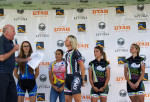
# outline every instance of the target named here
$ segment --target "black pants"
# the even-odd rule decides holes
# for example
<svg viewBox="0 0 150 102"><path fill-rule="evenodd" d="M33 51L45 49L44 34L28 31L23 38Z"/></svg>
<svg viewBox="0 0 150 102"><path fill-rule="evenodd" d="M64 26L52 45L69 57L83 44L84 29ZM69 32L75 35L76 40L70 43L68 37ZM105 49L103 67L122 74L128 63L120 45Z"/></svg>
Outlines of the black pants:
<svg viewBox="0 0 150 102"><path fill-rule="evenodd" d="M17 93L16 86L14 78L12 74L8 74L0 73L0 102L17 102Z"/></svg>

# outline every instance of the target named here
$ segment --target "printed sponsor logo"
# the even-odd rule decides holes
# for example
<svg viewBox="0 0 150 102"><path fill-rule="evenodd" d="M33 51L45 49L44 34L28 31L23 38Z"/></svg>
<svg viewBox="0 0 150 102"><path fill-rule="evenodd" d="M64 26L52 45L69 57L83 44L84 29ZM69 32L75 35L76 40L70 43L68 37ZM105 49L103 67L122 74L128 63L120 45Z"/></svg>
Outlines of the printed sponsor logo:
<svg viewBox="0 0 150 102"><path fill-rule="evenodd" d="M45 74L41 74L43 75L40 75L39 79L41 82L45 82L47 79L46 75Z"/></svg>
<svg viewBox="0 0 150 102"><path fill-rule="evenodd" d="M140 46L142 48L148 48L150 46L150 42L142 41L137 41L139 42L134 42L134 44L136 44Z"/></svg>
<svg viewBox="0 0 150 102"><path fill-rule="evenodd" d="M26 29L25 25L19 25L17 26L18 30L18 33L26 33Z"/></svg>
<svg viewBox="0 0 150 102"><path fill-rule="evenodd" d="M124 13L124 6L116 6L116 14L120 14Z"/></svg>
<svg viewBox="0 0 150 102"><path fill-rule="evenodd" d="M57 43L58 48L59 47L63 47L64 45L64 41L62 40L58 40Z"/></svg>
<svg viewBox="0 0 150 102"><path fill-rule="evenodd" d="M4 9L0 9L0 16L4 16Z"/></svg>
<svg viewBox="0 0 150 102"><path fill-rule="evenodd" d="M119 83L125 83L126 81L125 77L116 77L116 82Z"/></svg>
<svg viewBox="0 0 150 102"><path fill-rule="evenodd" d="M37 101L46 101L45 98L45 93L37 93Z"/></svg>
<svg viewBox="0 0 150 102"><path fill-rule="evenodd" d="M138 30L146 30L146 22L138 22Z"/></svg>
<svg viewBox="0 0 150 102"><path fill-rule="evenodd" d="M24 12L24 10L23 9L19 10L18 8L17 13L19 14L23 14Z"/></svg>
<svg viewBox="0 0 150 102"><path fill-rule="evenodd" d="M77 88L80 82L80 79L78 78L77 77L74 81L73 89L76 90L77 90Z"/></svg>
<svg viewBox="0 0 150 102"><path fill-rule="evenodd" d="M57 9L56 11L56 15L64 15L64 10L60 9Z"/></svg>
<svg viewBox="0 0 150 102"><path fill-rule="evenodd" d="M54 28L54 32L57 33L69 33L70 31L70 27L60 26L58 28Z"/></svg>
<svg viewBox="0 0 150 102"><path fill-rule="evenodd" d="M96 46L104 47L104 40L97 40L96 42Z"/></svg>
<svg viewBox="0 0 150 102"><path fill-rule="evenodd" d="M26 21L28 19L22 15L24 12L23 8L22 10L17 10L17 13L20 15L15 18L14 17L14 21Z"/></svg>
<svg viewBox="0 0 150 102"><path fill-rule="evenodd" d="M40 85L36 87L39 89L44 89L51 88L51 86L43 84Z"/></svg>
<svg viewBox="0 0 150 102"><path fill-rule="evenodd" d="M84 11L84 9L82 8L78 8L77 11L79 13L83 13Z"/></svg>
<svg viewBox="0 0 150 102"><path fill-rule="evenodd" d="M34 18L35 17L47 17L48 15L48 11L44 10L39 10L41 11L33 11Z"/></svg>
<svg viewBox="0 0 150 102"><path fill-rule="evenodd" d="M137 4L137 12L135 12L134 17L134 18L141 19L148 19L148 14L142 10L146 9L145 8L144 4Z"/></svg>
<svg viewBox="0 0 150 102"><path fill-rule="evenodd" d="M90 100L90 98L91 100L90 95L82 95L81 98L83 100Z"/></svg>
<svg viewBox="0 0 150 102"><path fill-rule="evenodd" d="M127 93L124 89L123 89L119 91L119 95L122 97L126 97Z"/></svg>
<svg viewBox="0 0 150 102"><path fill-rule="evenodd" d="M122 46L125 44L125 40L122 38L118 38L117 43L119 46L116 50L115 48L115 52L128 52L128 49L126 49Z"/></svg>
<svg viewBox="0 0 150 102"><path fill-rule="evenodd" d="M118 57L118 64L125 64L125 57Z"/></svg>
<svg viewBox="0 0 150 102"><path fill-rule="evenodd" d="M117 32L129 32L130 30L130 25L117 25L119 26L114 26L114 30Z"/></svg>
<svg viewBox="0 0 150 102"><path fill-rule="evenodd" d="M144 10L144 4L138 4L137 6L137 10L142 11Z"/></svg>
<svg viewBox="0 0 150 102"><path fill-rule="evenodd" d="M44 48L44 42L36 42L36 49L39 50L43 50Z"/></svg>
<svg viewBox="0 0 150 102"><path fill-rule="evenodd" d="M92 14L97 15L108 15L108 9L100 9L96 10L92 10Z"/></svg>
<svg viewBox="0 0 150 102"><path fill-rule="evenodd" d="M119 38L117 41L118 45L123 46L125 44L125 40L123 38Z"/></svg>
<svg viewBox="0 0 150 102"><path fill-rule="evenodd" d="M110 34L107 32L105 32L106 24L105 22L101 22L98 24L99 32L96 33L96 36L108 36Z"/></svg>
<svg viewBox="0 0 150 102"><path fill-rule="evenodd" d="M40 34L37 34L36 37L50 37L48 36L50 35L45 33L46 27L47 26L43 23L40 23L38 27L40 31Z"/></svg>
<svg viewBox="0 0 150 102"><path fill-rule="evenodd" d="M39 29L39 30L43 31L47 28L46 27L44 23L40 23L38 27Z"/></svg>
<svg viewBox="0 0 150 102"><path fill-rule="evenodd" d="M78 33L79 32L85 32L86 30L85 24L77 24Z"/></svg>
<svg viewBox="0 0 150 102"><path fill-rule="evenodd" d="M89 44L82 43L78 43L78 45L77 45L79 49L81 48L82 50L82 48L86 49L89 48Z"/></svg>

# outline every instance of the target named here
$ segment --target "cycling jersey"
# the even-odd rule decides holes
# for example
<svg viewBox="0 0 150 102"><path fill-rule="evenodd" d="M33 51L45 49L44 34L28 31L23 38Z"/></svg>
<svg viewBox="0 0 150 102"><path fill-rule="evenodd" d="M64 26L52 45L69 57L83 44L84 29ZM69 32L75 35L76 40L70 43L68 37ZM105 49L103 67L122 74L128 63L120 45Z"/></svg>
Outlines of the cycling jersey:
<svg viewBox="0 0 150 102"><path fill-rule="evenodd" d="M65 95L69 95L80 94L81 92L81 88L82 82L80 72L80 68L78 62L83 61L83 60L82 56L78 50L69 50L66 55L65 58L66 58L67 68L67 73L65 82L64 93Z"/></svg>
<svg viewBox="0 0 150 102"><path fill-rule="evenodd" d="M63 83L64 83L65 77L66 67L66 63L64 61L58 62L54 61L52 62L51 62L49 67L49 71L52 71L53 75L53 78L54 84L59 84L59 85Z"/></svg>
<svg viewBox="0 0 150 102"><path fill-rule="evenodd" d="M29 71L29 64L28 66L27 62L25 62L25 73L23 75L20 71L20 77L19 75L20 79L34 79L34 74L30 74ZM15 66L15 68L18 68L18 63L16 63Z"/></svg>
<svg viewBox="0 0 150 102"><path fill-rule="evenodd" d="M97 59L94 60L89 63L89 69L92 70L93 80L93 82L94 86L98 88L99 89L104 86L106 79L106 70L110 69L109 62L108 62L103 59L102 58L99 62ZM101 96L102 97L106 97L108 94L109 89L108 85L107 85L103 92L95 92L93 88L91 88L91 97L97 97Z"/></svg>
<svg viewBox="0 0 150 102"><path fill-rule="evenodd" d="M18 96L25 96L26 90L28 91L29 97L34 96L37 94L37 87L36 82L34 76L34 74L30 74L29 69L29 64L28 66L27 62L25 62L25 72L23 75L20 70L20 72L18 81L17 86L17 92ZM19 68L18 65L18 63L16 63L15 66L15 68Z"/></svg>
<svg viewBox="0 0 150 102"><path fill-rule="evenodd" d="M106 78L106 70L109 69L110 69L109 62L106 61L102 59L99 61L96 59L92 61L89 63L89 69L92 69L93 75L93 82L105 82Z"/></svg>
<svg viewBox="0 0 150 102"><path fill-rule="evenodd" d="M124 64L125 68L128 68L128 74L129 78L132 83L136 83L140 77L141 73L141 66L144 65L144 59L142 57L136 56L134 59L131 55L131 57L127 59L126 58L125 65ZM133 90L130 86L128 82L127 83L127 89L129 96L131 96L143 94L145 93L145 88L143 82L141 81L137 89L135 90Z"/></svg>
<svg viewBox="0 0 150 102"><path fill-rule="evenodd" d="M83 61L83 60L82 56L78 50L69 50L66 55L65 58L66 58L67 66L67 74L80 75L80 70L78 62Z"/></svg>
<svg viewBox="0 0 150 102"><path fill-rule="evenodd" d="M143 58L138 56L134 58L131 56L130 58L126 59L125 66L125 68L128 68L129 79L134 79L138 80L141 74L141 65L144 65L144 59Z"/></svg>

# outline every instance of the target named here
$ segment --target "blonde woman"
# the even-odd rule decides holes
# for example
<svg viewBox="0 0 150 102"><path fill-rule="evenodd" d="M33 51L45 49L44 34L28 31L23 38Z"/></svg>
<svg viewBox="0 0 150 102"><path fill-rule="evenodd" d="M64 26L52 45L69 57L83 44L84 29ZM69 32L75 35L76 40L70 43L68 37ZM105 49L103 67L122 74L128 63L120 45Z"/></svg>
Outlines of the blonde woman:
<svg viewBox="0 0 150 102"><path fill-rule="evenodd" d="M67 53L65 57L66 57L67 69L66 79L65 82L65 86L64 90L65 94L65 102L72 102L72 98L74 98L75 102L81 102L81 85L84 86L83 80L85 76L85 69L83 61L82 56L78 50L77 49L77 40L75 36L71 35L70 35L66 38L65 43L65 45L68 49ZM81 69L81 73L80 75L80 71Z"/></svg>
<svg viewBox="0 0 150 102"><path fill-rule="evenodd" d="M128 94L132 102L144 102L144 96L145 90L144 85L142 81L143 78L145 74L145 66L144 59L141 57L139 57L140 47L136 44L132 44L130 48L130 53L133 55L127 59L126 60L124 68L124 75L127 81L127 88Z"/></svg>

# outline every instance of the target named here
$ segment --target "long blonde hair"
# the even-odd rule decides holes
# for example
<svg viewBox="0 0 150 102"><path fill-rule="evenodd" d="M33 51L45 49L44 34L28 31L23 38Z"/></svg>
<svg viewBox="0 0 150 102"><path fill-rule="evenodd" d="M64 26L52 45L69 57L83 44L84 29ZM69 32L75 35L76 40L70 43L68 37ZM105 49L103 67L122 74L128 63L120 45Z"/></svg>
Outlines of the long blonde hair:
<svg viewBox="0 0 150 102"><path fill-rule="evenodd" d="M71 35L68 36L70 43L71 41L72 48L73 50L77 50L77 40L75 36Z"/></svg>

